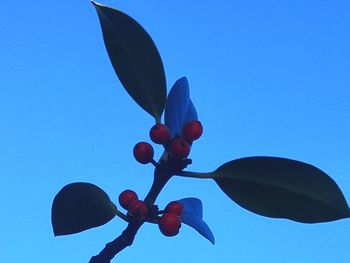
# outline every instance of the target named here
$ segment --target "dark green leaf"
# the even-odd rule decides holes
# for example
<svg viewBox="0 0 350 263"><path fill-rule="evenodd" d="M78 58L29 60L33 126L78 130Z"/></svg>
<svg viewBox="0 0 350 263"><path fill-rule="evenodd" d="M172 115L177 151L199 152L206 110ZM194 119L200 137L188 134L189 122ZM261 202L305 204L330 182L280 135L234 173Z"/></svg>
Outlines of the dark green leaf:
<svg viewBox="0 0 350 263"><path fill-rule="evenodd" d="M147 32L134 19L123 13L115 9L92 2L97 10L103 34L105 45L110 59L117 76L128 93L144 110L150 114L159 122L166 103L166 82L164 70L161 58L155 44Z"/></svg>
<svg viewBox="0 0 350 263"><path fill-rule="evenodd" d="M350 217L350 211L345 199L341 191L335 182L325 173L319 169L311 165L301 162L288 159L272 157L249 157L228 162L220 167L212 173L212 177L226 194L234 201L245 209L264 216L276 218L285 218L296 221L306 223L314 223L331 221L340 219Z"/></svg>
<svg viewBox="0 0 350 263"><path fill-rule="evenodd" d="M52 224L55 236L77 233L88 229L100 226L110 221L116 214L116 206L111 201L106 193L101 189L95 185L88 183L73 183L67 185L61 189L54 199L52 207Z"/></svg>

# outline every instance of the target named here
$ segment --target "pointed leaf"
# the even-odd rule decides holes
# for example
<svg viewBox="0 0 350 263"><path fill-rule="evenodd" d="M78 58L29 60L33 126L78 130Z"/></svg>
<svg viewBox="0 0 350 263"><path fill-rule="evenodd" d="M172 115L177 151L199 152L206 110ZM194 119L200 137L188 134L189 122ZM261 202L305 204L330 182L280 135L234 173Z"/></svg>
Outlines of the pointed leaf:
<svg viewBox="0 0 350 263"><path fill-rule="evenodd" d="M193 228L200 234L208 240L213 244L215 244L215 239L213 234L207 224L201 219L195 217L183 215L181 218L181 221L185 224Z"/></svg>
<svg viewBox="0 0 350 263"><path fill-rule="evenodd" d="M207 239L213 244L215 244L215 239L209 227L202 219L203 213L202 204L201 200L200 200L196 198L185 198L177 201L184 205L184 209L183 213L181 217L181 221L189 226L193 228L200 234Z"/></svg>
<svg viewBox="0 0 350 263"><path fill-rule="evenodd" d="M350 217L350 211L345 199L341 191L335 182L325 173L319 169L311 165L301 162L283 158L271 157L248 157L228 162L212 173L212 177L220 187L231 199L244 208L250 211L264 216L276 218L285 218L296 221L306 223L315 223L331 221L340 219Z"/></svg>
<svg viewBox="0 0 350 263"><path fill-rule="evenodd" d="M186 77L182 77L175 82L169 93L165 109L165 124L169 127L171 137L177 135L181 136L183 127L187 122L198 119L197 113L195 108L190 98L189 86L188 81Z"/></svg>
<svg viewBox="0 0 350 263"><path fill-rule="evenodd" d="M149 35L140 24L126 14L112 8L93 2L92 2L96 8L102 29L105 45L110 59L117 76L128 93L144 110L150 114L159 122L166 103L166 82L164 70L161 58L155 44Z"/></svg>
<svg viewBox="0 0 350 263"><path fill-rule="evenodd" d="M116 214L116 206L111 201L106 193L101 189L95 185L88 183L73 183L67 185L61 189L54 199L52 207L52 224L55 236L77 233L88 229L100 226L110 221Z"/></svg>

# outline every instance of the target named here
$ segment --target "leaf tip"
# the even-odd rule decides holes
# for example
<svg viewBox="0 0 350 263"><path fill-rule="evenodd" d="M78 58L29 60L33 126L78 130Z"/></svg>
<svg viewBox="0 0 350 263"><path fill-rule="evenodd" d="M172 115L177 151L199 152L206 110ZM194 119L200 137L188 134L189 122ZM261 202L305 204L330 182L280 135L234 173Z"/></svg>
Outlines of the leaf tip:
<svg viewBox="0 0 350 263"><path fill-rule="evenodd" d="M99 4L95 1L91 0L92 5L94 5L95 7Z"/></svg>
<svg viewBox="0 0 350 263"><path fill-rule="evenodd" d="M107 7L107 6L97 2L93 0L91 0L92 5L97 9L95 10L98 10L103 7Z"/></svg>
<svg viewBox="0 0 350 263"><path fill-rule="evenodd" d="M98 6L101 5L101 4L93 0L91 0L91 2L94 6Z"/></svg>
<svg viewBox="0 0 350 263"><path fill-rule="evenodd" d="M215 238L212 232L208 226L208 230L209 230L206 237L209 242L213 245L215 245Z"/></svg>
<svg viewBox="0 0 350 263"><path fill-rule="evenodd" d="M52 225L53 231L54 238L55 237L62 235L63 234L59 232L61 231L58 231L54 224Z"/></svg>
<svg viewBox="0 0 350 263"><path fill-rule="evenodd" d="M186 76L183 76L177 80L181 81L185 81L188 82L188 80Z"/></svg>
<svg viewBox="0 0 350 263"><path fill-rule="evenodd" d="M213 245L215 245L215 241L214 237L211 239L209 239L210 243Z"/></svg>
<svg viewBox="0 0 350 263"><path fill-rule="evenodd" d="M188 89L189 84L188 80L186 76L183 76L176 81L177 83L178 84L184 85L182 86L185 87Z"/></svg>

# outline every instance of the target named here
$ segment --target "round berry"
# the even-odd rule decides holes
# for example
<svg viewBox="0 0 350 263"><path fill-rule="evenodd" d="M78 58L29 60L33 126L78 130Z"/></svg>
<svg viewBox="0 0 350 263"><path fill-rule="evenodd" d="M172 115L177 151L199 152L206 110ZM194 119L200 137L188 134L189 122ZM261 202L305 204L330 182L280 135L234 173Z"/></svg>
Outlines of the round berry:
<svg viewBox="0 0 350 263"><path fill-rule="evenodd" d="M185 158L189 155L190 151L190 147L189 143L185 140L180 138L176 138L171 142L170 149L171 154L176 158L180 159L184 159Z"/></svg>
<svg viewBox="0 0 350 263"><path fill-rule="evenodd" d="M166 213L170 213L175 214L179 216L181 216L183 212L183 206L180 202L174 201L172 202L171 202L166 206L165 211Z"/></svg>
<svg viewBox="0 0 350 263"><path fill-rule="evenodd" d="M175 214L170 213L166 213L160 218L159 223L159 228L162 233L166 236L174 236L178 234L181 226L181 221L179 217Z"/></svg>
<svg viewBox="0 0 350 263"><path fill-rule="evenodd" d="M191 143L201 137L201 136L203 132L203 128L201 122L197 120L193 120L195 121L191 121L186 124L183 129L183 138L190 143Z"/></svg>
<svg viewBox="0 0 350 263"><path fill-rule="evenodd" d="M135 159L139 162L143 164L146 164L152 161L154 155L154 151L152 146L149 143L145 142L138 142L134 147L133 152Z"/></svg>
<svg viewBox="0 0 350 263"><path fill-rule="evenodd" d="M158 123L151 128L150 133L150 137L153 142L159 144L165 144L169 141L170 137L170 133L168 128L166 125L159 123Z"/></svg>
<svg viewBox="0 0 350 263"><path fill-rule="evenodd" d="M148 213L148 209L145 203L139 200L133 200L129 205L128 210L128 214L133 217L137 220L142 220L146 218Z"/></svg>
<svg viewBox="0 0 350 263"><path fill-rule="evenodd" d="M123 208L127 210L131 202L132 202L139 199L138 198L137 194L134 191L130 190L125 190L119 195L119 199L118 199L120 204Z"/></svg>

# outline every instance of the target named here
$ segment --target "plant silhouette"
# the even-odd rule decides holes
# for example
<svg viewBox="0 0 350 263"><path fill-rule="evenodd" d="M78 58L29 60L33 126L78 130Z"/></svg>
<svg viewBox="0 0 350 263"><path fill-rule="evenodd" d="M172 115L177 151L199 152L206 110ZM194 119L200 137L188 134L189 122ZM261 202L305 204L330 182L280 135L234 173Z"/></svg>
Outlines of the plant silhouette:
<svg viewBox="0 0 350 263"><path fill-rule="evenodd" d="M188 158L191 149L203 131L196 109L190 97L189 84L186 77L179 78L167 94L165 73L160 55L151 37L134 19L115 9L93 2L99 18L106 48L113 67L122 85L138 105L154 118L155 124L150 130L150 136L152 141L165 149L158 161L154 160L153 146L146 142L138 142L134 148L134 158L142 164L152 163L155 167L153 184L145 198L140 200L135 192L129 189L121 193L119 197L120 206L128 211L124 213L116 206L102 189L95 185L84 182L71 183L63 187L54 199L52 207L52 224L55 236L72 234L106 224L116 216L127 222L127 226L120 236L106 245L99 254L91 258L90 263L101 263L110 262L117 253L131 245L140 227L145 223L159 224L160 232L167 236L174 236L178 234L182 223L187 224L213 244L215 243L214 235L203 219L202 201L193 197L172 201L163 209L159 209L155 202L163 188L173 176L178 176L214 180L226 195L240 206L254 213L271 218L284 218L303 223L316 223L332 221L350 217L350 209L339 187L326 173L311 165L299 161L277 157L261 156L247 157L226 162L212 172L200 173L185 170L193 161ZM164 123L161 122L164 112Z"/></svg>

